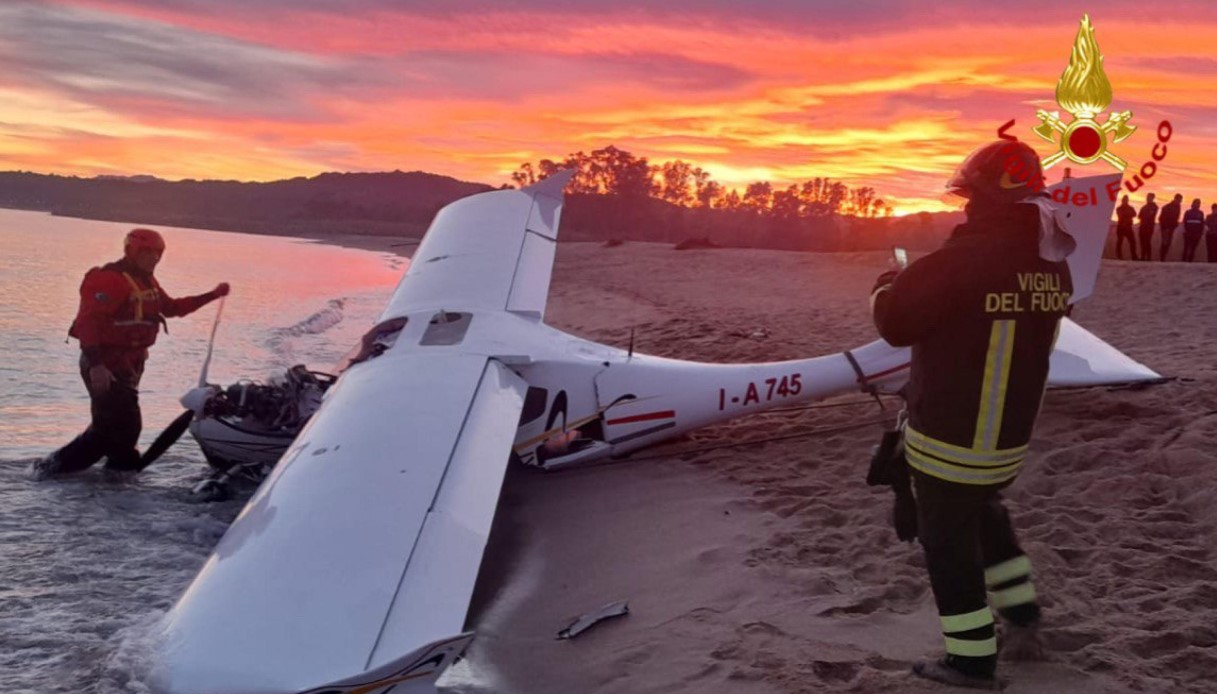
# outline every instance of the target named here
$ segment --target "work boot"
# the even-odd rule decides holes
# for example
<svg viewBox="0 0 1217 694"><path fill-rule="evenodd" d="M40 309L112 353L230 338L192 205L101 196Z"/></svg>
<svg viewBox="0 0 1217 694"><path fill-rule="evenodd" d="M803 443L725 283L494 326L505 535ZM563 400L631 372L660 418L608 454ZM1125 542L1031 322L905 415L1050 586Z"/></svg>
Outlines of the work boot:
<svg viewBox="0 0 1217 694"><path fill-rule="evenodd" d="M30 467L30 473L32 478L37 481L48 479L55 476L61 472L63 467L58 451L57 451L41 459L35 460Z"/></svg>
<svg viewBox="0 0 1217 694"><path fill-rule="evenodd" d="M936 661L922 660L914 663L912 670L915 675L925 679L953 686L973 689L997 691L1002 689L1002 683L993 675L984 676L979 674L971 674L958 669L951 664L951 658L948 656Z"/></svg>
<svg viewBox="0 0 1217 694"><path fill-rule="evenodd" d="M1040 633L1038 620L1024 625L1019 625L1008 621L1003 624L1002 637L999 643L999 653L1002 660L1015 662L1038 661L1045 660L1044 647Z"/></svg>

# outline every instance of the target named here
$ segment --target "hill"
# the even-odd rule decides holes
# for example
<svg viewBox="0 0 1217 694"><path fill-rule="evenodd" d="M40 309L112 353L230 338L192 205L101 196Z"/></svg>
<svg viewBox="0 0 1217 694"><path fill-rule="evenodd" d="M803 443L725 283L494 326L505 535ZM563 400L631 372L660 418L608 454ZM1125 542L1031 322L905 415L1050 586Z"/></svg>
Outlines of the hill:
<svg viewBox="0 0 1217 694"><path fill-rule="evenodd" d="M150 176L81 178L23 172L0 172L0 207L45 211L58 215L136 223L285 235L368 234L420 238L439 209L456 199L495 188L431 173L394 171L385 173L324 173L313 177L267 182L164 180ZM825 251L876 250L899 244L918 249L935 248L961 215L918 215L896 218L863 219L837 215L785 218L749 210L678 206L651 196L569 194L563 220L563 240L609 240L679 242L689 239L705 239L720 246Z"/></svg>
<svg viewBox="0 0 1217 694"><path fill-rule="evenodd" d="M489 186L427 173L397 171L388 173L324 173L311 178L299 178L270 182L206 181L187 180L173 182L147 177L108 177L84 178L17 172L0 172L0 207L47 211L58 215L149 224L288 235L338 233L360 233L402 236L421 236L440 207L461 197L493 189Z"/></svg>

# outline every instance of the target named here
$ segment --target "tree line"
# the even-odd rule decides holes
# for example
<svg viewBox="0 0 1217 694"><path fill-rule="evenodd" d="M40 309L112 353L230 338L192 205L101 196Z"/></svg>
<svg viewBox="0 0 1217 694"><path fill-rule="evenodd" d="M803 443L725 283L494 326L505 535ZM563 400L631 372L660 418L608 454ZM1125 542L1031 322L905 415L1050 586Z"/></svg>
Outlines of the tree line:
<svg viewBox="0 0 1217 694"><path fill-rule="evenodd" d="M611 145L590 153L576 152L559 161L542 159L536 163L524 162L510 177L520 187L531 185L558 171L569 169L575 172L567 189L568 193L630 197L652 197L681 207L751 212L759 216L787 220L843 215L864 218L891 217L892 209L870 186L850 187L839 181L819 177L783 188L775 188L770 182L760 181L749 184L742 193L714 181L704 169L681 160L652 165L646 159Z"/></svg>

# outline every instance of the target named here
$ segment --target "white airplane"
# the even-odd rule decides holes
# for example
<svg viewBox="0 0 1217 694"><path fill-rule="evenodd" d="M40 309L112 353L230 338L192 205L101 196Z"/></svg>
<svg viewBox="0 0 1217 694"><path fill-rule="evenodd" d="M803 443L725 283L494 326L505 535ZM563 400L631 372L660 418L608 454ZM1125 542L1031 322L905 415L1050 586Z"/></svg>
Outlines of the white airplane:
<svg viewBox="0 0 1217 694"><path fill-rule="evenodd" d="M434 691L435 680L463 651L475 635L466 629L466 615L509 458L548 468L621 455L703 426L779 406L791 406L871 386L892 391L906 380L908 352L878 341L844 353L803 360L750 364L706 364L641 355L567 335L543 323L567 173L525 189L487 192L456 201L439 212L393 296L355 359L326 394L322 405L229 529L193 582L166 617L154 657L152 685L168 694L378 694ZM1157 379L1157 375L1066 319L1052 361L1051 384L1084 385ZM1104 239L1112 204L1077 211L1070 228ZM1099 254L1083 240L1073 270L1079 294L1092 287Z"/></svg>

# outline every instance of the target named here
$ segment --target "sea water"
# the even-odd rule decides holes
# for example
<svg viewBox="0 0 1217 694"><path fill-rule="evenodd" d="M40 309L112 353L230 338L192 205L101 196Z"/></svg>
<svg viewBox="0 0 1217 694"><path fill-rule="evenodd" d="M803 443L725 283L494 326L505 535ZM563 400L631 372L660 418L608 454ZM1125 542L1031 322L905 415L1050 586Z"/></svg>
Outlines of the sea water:
<svg viewBox="0 0 1217 694"><path fill-rule="evenodd" d="M124 234L135 225L57 217L42 213L0 209L0 693L151 692L143 681L151 635L157 622L187 586L243 504L244 495L222 503L198 503L188 492L207 472L201 452L189 435L132 482L107 481L96 469L65 479L36 482L29 477L28 463L64 444L88 425L89 403L78 369L79 347L65 335L78 306L80 281L88 268L120 258ZM223 280L232 285L218 329L208 381L226 385L239 379L268 380L297 362L325 372L372 326L409 262L395 255L322 244L293 238L157 226L168 246L155 274L168 294L178 297L207 292ZM173 319L152 350L141 386L144 447L183 410L177 399L197 383L219 304L215 301L190 316Z"/></svg>

